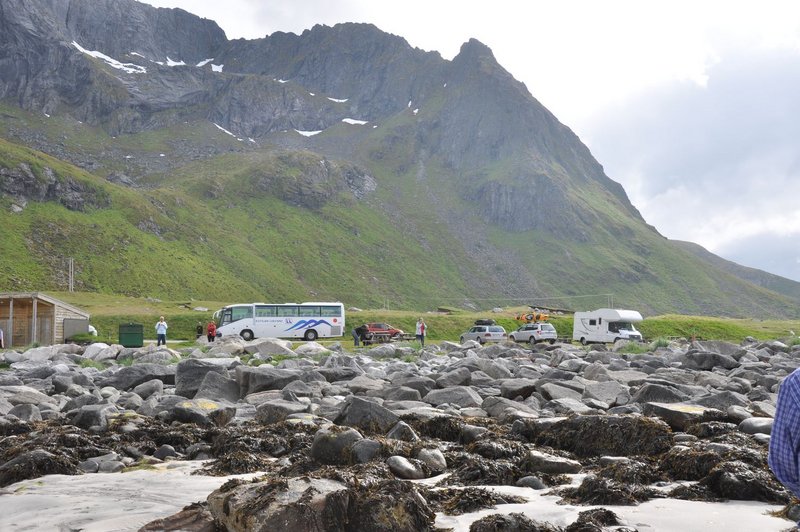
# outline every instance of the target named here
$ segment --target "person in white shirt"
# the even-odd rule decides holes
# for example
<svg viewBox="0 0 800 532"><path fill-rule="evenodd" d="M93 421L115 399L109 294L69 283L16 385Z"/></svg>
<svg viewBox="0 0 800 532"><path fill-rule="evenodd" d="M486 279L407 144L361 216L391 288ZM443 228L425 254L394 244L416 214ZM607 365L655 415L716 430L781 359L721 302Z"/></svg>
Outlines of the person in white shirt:
<svg viewBox="0 0 800 532"><path fill-rule="evenodd" d="M415 333L417 341L420 342L421 347L424 347L424 343L427 330L427 327L423 319L420 317L416 324L416 329Z"/></svg>
<svg viewBox="0 0 800 532"><path fill-rule="evenodd" d="M157 346L164 345L166 344L166 334L168 326L163 316L161 316L159 320L156 324L155 327L157 335Z"/></svg>

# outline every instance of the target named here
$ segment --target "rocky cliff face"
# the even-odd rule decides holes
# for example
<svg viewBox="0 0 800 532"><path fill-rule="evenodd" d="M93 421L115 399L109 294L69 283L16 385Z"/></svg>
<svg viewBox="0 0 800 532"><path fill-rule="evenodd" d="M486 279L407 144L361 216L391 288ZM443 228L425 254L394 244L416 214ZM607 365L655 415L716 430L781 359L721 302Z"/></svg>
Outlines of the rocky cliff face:
<svg viewBox="0 0 800 532"><path fill-rule="evenodd" d="M346 119L384 121L402 113L414 113L414 125L395 132L397 139L414 139L413 152L403 154L406 168L430 158L439 158L464 181L461 193L465 200L479 204L484 219L512 231L536 228L563 232L580 225L580 218L570 206L568 189L593 181L609 191L632 217L641 218L619 185L608 178L583 144L496 61L490 49L476 40L467 41L453 61L444 61L439 54L412 48L405 40L366 24L341 24L333 27L317 26L298 35L279 32L262 39L228 41L218 25L177 9L158 9L130 0L51 0L35 3L5 0L0 5L0 97L17 101L22 107L47 113L69 112L82 121L103 126L113 135L167 127L189 116L203 116L239 136L256 140L284 130L323 131ZM513 161L512 170L498 176L485 168L502 161Z"/></svg>

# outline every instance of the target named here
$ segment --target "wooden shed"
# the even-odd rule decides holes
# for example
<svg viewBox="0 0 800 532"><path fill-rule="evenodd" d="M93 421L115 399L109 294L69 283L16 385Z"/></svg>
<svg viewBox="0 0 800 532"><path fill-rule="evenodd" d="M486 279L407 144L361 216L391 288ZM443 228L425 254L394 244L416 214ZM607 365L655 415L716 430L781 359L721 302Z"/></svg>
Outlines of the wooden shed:
<svg viewBox="0 0 800 532"><path fill-rule="evenodd" d="M82 324L84 321L87 328L90 314L62 301L38 292L30 293L0 293L0 327L4 331L5 348L26 346L35 342L41 345L50 345L64 342L65 323Z"/></svg>

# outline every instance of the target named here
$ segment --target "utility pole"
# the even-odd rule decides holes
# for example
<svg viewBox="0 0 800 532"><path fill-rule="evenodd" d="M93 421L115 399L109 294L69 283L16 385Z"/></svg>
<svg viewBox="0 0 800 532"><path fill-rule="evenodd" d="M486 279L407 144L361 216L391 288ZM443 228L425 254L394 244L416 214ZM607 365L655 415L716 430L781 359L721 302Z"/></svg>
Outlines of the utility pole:
<svg viewBox="0 0 800 532"><path fill-rule="evenodd" d="M74 260L71 256L68 260L68 275L69 279L68 284L68 290L70 293L74 292Z"/></svg>

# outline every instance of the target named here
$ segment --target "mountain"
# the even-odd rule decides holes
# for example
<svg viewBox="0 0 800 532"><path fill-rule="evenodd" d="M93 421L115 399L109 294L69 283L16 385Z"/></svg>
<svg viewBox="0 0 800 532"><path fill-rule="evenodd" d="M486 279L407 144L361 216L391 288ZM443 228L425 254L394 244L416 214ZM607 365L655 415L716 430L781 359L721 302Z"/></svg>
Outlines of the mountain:
<svg viewBox="0 0 800 532"><path fill-rule="evenodd" d="M584 144L499 64L488 47L474 39L465 43L453 61L410 46L405 40L366 24L317 25L299 35L278 32L258 40L229 40L215 23L176 9L158 9L130 0L0 0L0 218L8 236L0 241L0 284L16 290L64 289L65 260L75 258L77 289L152 296L252 300L340 299L351 305L431 309L443 306L535 305L585 309L611 304L656 313L800 317L800 284L790 281L763 283L748 273L698 254L684 244L666 239L644 221L620 185L608 177Z"/></svg>

